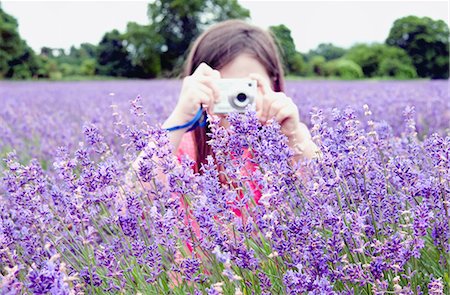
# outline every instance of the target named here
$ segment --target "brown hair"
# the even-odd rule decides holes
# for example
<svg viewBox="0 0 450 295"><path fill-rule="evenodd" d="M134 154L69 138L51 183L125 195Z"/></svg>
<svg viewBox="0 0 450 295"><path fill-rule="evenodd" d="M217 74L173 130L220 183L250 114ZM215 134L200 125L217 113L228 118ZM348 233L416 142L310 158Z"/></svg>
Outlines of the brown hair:
<svg viewBox="0 0 450 295"><path fill-rule="evenodd" d="M228 20L213 25L201 34L191 45L189 53L185 62L182 77L190 76L200 64L204 62L214 69L220 70L224 66L230 62L240 54L245 53L253 55L265 68L271 79L272 85L272 89L276 92L284 91L284 75L282 61L277 46L276 39L270 31L266 31L256 26L247 23L241 20ZM207 155L212 154L212 148L206 143L210 139L207 135L209 124L204 128L196 128L193 133L194 144L196 148L196 171L200 172L201 164L206 162Z"/></svg>

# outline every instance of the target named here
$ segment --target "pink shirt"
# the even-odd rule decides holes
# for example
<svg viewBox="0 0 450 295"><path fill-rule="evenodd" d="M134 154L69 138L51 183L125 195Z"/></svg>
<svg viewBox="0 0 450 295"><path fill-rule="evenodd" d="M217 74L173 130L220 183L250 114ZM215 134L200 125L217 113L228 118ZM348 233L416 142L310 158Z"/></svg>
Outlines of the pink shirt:
<svg viewBox="0 0 450 295"><path fill-rule="evenodd" d="M177 157L180 162L183 155L187 155L196 162L196 157L194 140L192 131L184 134L180 142L177 152ZM250 182L249 184L254 194L256 203L257 205L259 200L261 196L260 191L256 187L256 183ZM246 170L253 172L257 169L257 165L247 162L246 166ZM246 149L243 156L245 157L252 158L251 153ZM238 209L235 213L239 216L241 215ZM246 175L244 168L243 175ZM241 194L240 197L244 197ZM242 194L242 191L239 192Z"/></svg>
<svg viewBox="0 0 450 295"><path fill-rule="evenodd" d="M180 162L181 162L181 156L184 155L188 155L191 159L195 161L196 159L195 149L193 137L193 133L192 132L188 132L183 135L178 148L177 153L177 157Z"/></svg>

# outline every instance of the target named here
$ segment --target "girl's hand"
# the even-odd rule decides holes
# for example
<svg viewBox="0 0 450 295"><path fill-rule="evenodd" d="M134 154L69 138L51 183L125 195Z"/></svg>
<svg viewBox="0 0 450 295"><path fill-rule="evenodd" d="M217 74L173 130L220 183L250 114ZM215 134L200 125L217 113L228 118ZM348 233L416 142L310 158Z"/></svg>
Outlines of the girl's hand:
<svg viewBox="0 0 450 295"><path fill-rule="evenodd" d="M261 123L265 124L269 119L274 118L278 121L281 127L281 132L287 136L291 148L297 149L301 146L301 154L309 159L317 155L318 149L311 139L311 135L307 127L304 123L300 122L298 108L291 98L287 96L282 92L274 92L270 86L269 81L260 74L253 73L249 75L249 78L256 80L258 85L258 91L260 95L256 100L256 114Z"/></svg>
<svg viewBox="0 0 450 295"><path fill-rule="evenodd" d="M300 129L300 122L298 108L291 98L287 96L282 92L274 92L271 87L268 80L259 74L253 73L249 75L249 78L257 81L258 87L258 91L260 95L259 99L256 100L256 114L261 123L264 125L269 119L274 118L280 123L282 132L289 138L298 130Z"/></svg>
<svg viewBox="0 0 450 295"><path fill-rule="evenodd" d="M193 74L184 78L178 102L173 112L173 114L179 118L183 122L187 122L193 119L197 113L201 105L206 108L209 113L213 113L214 104L218 102L220 97L219 94L219 90L213 81L220 78L220 72L213 69L205 63L201 63L196 69Z"/></svg>

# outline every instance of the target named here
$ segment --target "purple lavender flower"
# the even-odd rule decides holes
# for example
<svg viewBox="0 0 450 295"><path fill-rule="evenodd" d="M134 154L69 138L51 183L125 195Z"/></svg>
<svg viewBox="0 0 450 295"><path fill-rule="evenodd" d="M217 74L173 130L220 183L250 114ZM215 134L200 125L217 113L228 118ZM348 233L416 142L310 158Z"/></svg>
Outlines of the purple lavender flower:
<svg viewBox="0 0 450 295"><path fill-rule="evenodd" d="M35 294L51 294L66 295L70 294L69 286L64 280L64 275L60 272L58 268L52 261L48 261L40 270L31 270L28 276L29 282L28 286L29 290Z"/></svg>
<svg viewBox="0 0 450 295"><path fill-rule="evenodd" d="M18 265L15 266L11 268L4 268L7 273L6 275L2 275L2 279L0 283L0 292L1 294L10 295L20 294L23 289L24 285L20 280L18 276L19 272L22 267Z"/></svg>
<svg viewBox="0 0 450 295"><path fill-rule="evenodd" d="M86 137L87 143L95 148L97 152L102 153L105 149L104 143L103 141L103 137L100 133L97 126L91 123L92 124L85 124L83 128L83 131Z"/></svg>
<svg viewBox="0 0 450 295"><path fill-rule="evenodd" d="M436 279L432 278L429 283L428 286L428 294L433 295L440 295L444 294L444 287L441 278Z"/></svg>
<svg viewBox="0 0 450 295"><path fill-rule="evenodd" d="M415 216L413 224L414 232L417 238L418 237L422 237L426 235L426 232L429 227L429 223L430 221L433 217L433 212L430 212L429 208L428 208L427 204L423 203L416 207L416 209Z"/></svg>
<svg viewBox="0 0 450 295"><path fill-rule="evenodd" d="M260 281L260 287L262 291L269 291L272 285L272 284L269 278L265 273L261 272L257 274Z"/></svg>
<svg viewBox="0 0 450 295"><path fill-rule="evenodd" d="M186 279L186 280L191 281L195 279L194 275L199 271L200 267L200 262L198 259L194 258L187 258L182 261L180 265L180 268Z"/></svg>
<svg viewBox="0 0 450 295"><path fill-rule="evenodd" d="M88 285L92 285L93 286L98 287L102 285L102 281L98 274L96 273L96 269L95 267L91 267L91 270L89 267L85 267L80 271L79 275L82 280Z"/></svg>
<svg viewBox="0 0 450 295"><path fill-rule="evenodd" d="M297 266L298 271L288 270L283 277L283 283L285 287L288 294L298 294L305 293L309 291L310 291L311 282L311 278L307 275L302 272L303 267L300 265Z"/></svg>
<svg viewBox="0 0 450 295"><path fill-rule="evenodd" d="M301 119L310 127L314 140L322 150L322 158L301 161L294 168L288 163L292 153L277 121L270 121L262 127L253 112L229 115L230 129L221 128L217 117L209 118L210 143L214 152L201 167L201 175L192 171L193 160L182 156L180 164L176 161L169 140L169 133L153 123L161 123L173 108L179 84L169 81L129 82L143 94L131 102L132 112L119 114L128 104L130 94L118 88L116 83L98 84L75 100L66 95L71 91L78 94L83 91L68 84L24 85L0 87L8 96L1 110L0 145L6 158L0 178L0 272L11 274L2 283L2 291L56 293L70 285L75 293L85 293L95 286L102 292L125 293L142 289L162 294L168 284L176 292L186 291L168 281L165 272L172 269L190 281L188 289L216 294L230 291L237 286L267 294L277 292L319 294L358 294L371 288L374 295L392 291L407 293L428 285L429 293L446 294L448 290L442 279L428 279L429 272L443 273L447 270L450 235L449 223L450 139L447 133L450 110L445 82L431 81L424 83L291 83L291 96L300 106ZM144 156L136 171L140 179L152 185L143 187L139 182L128 184L123 177L139 152ZM33 87L41 91L59 89L58 101L49 96L44 100ZM84 260L85 247L94 250L96 265ZM60 264L48 265L47 258L56 253L64 254ZM157 169L167 176L168 185L157 179ZM115 105L112 117L104 112L111 103ZM128 273L138 269L142 277L137 280ZM77 273L76 269L82 269L78 279L65 277ZM33 96L16 97L32 89ZM251 158L241 157L246 149Z"/></svg>
<svg viewBox="0 0 450 295"><path fill-rule="evenodd" d="M231 256L232 261L233 261L241 268L253 270L257 269L259 265L259 261L260 260L255 257L255 253L253 249L246 249L242 247L237 247L231 246L230 250Z"/></svg>
<svg viewBox="0 0 450 295"><path fill-rule="evenodd" d="M127 215L129 216L119 216L119 220L118 221L120 226L121 226L123 233L127 236L133 237L137 237L138 233L138 226L137 222L136 217L131 216Z"/></svg>
<svg viewBox="0 0 450 295"><path fill-rule="evenodd" d="M142 99L140 95L137 95L135 99L130 101L131 107L130 112L137 116L144 116L145 114L145 112L143 110L143 106L141 103Z"/></svg>

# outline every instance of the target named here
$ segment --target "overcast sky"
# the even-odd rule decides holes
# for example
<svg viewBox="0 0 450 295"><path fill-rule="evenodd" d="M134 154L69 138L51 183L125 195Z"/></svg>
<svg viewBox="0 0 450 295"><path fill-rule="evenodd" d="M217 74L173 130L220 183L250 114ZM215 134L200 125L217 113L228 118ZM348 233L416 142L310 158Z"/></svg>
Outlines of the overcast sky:
<svg viewBox="0 0 450 295"><path fill-rule="evenodd" d="M240 0L239 3L250 10L251 22L264 28L274 25L285 24L292 32L292 36L299 51L304 52L317 47L318 44L328 42L347 48L358 42L384 42L394 21L399 18L409 15L424 16L444 20L448 25L449 21L449 6L448 1L293 1L244 1ZM142 24L149 23L146 14L148 1L36 1L0 0L5 11L13 16L18 20L20 34L34 50L39 52L41 47L45 46L68 49L72 45L78 46L85 41L97 45L104 33L116 29L124 33L127 22L132 21Z"/></svg>

